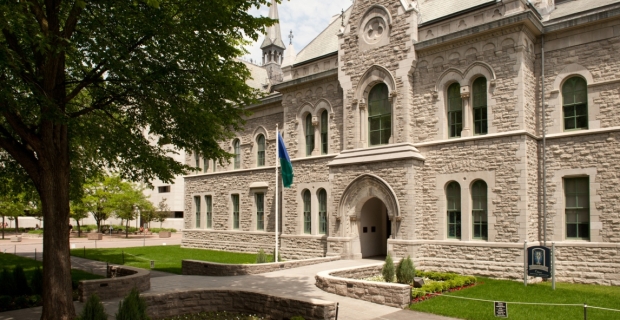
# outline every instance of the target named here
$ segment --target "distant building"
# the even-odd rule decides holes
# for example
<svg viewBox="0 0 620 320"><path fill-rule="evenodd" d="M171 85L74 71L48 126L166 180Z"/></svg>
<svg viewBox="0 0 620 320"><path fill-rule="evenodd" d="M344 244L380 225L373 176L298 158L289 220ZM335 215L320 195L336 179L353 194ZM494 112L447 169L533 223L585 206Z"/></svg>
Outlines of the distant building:
<svg viewBox="0 0 620 320"><path fill-rule="evenodd" d="M271 27L263 44L264 66L248 64L253 76L252 86L270 93L260 104L246 107L254 113L234 140L220 142L223 148L236 155L229 164L217 164L188 153L186 163L199 163L202 171L185 177L183 246L249 252L273 248L275 224L275 127L279 125L293 161L295 176L293 188L281 190L281 252L288 259L338 255L348 259L390 254L399 258L410 254L419 268L516 279L523 275L523 243L540 244L543 240L546 211L547 243L556 242L559 280L620 285L618 270L620 251L620 146L620 78L620 2L613 0L536 1L514 0L379 0L357 1L298 54L285 50L278 25ZM270 15L277 18L277 7L273 1ZM543 126L546 130L546 141L543 145Z"/></svg>

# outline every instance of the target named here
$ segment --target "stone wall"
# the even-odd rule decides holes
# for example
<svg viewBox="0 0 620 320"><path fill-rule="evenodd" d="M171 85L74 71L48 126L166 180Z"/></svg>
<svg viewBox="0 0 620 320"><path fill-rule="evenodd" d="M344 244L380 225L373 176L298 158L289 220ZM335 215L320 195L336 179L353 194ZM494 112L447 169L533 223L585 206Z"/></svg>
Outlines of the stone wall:
<svg viewBox="0 0 620 320"><path fill-rule="evenodd" d="M102 300L112 299L113 298L124 297L130 293L133 288L137 288L140 293L150 289L150 271L138 268L126 266L110 266L108 272L108 278L104 279L88 280L83 280L79 282L78 290L79 300L84 303L91 295L96 294ZM113 274L116 277L110 278Z"/></svg>
<svg viewBox="0 0 620 320"><path fill-rule="evenodd" d="M620 244L579 245L563 244L556 244L556 266L557 280L567 282L591 284L620 286L620 274L617 273L620 268Z"/></svg>
<svg viewBox="0 0 620 320"><path fill-rule="evenodd" d="M182 275L188 275L217 276L232 276L258 274L299 267L327 262L339 260L341 257L324 257L326 258L321 258L273 263L251 264L223 264L211 262L194 260L182 260Z"/></svg>
<svg viewBox="0 0 620 320"><path fill-rule="evenodd" d="M161 319L176 316L203 312L224 311L258 315L273 319L286 319L296 316L301 316L305 319L320 320L332 320L336 318L336 303L317 299L299 298L293 298L258 292L250 290L235 290L199 289L182 292L162 293L151 293L140 295L146 302L148 315L154 319Z"/></svg>
<svg viewBox="0 0 620 320"><path fill-rule="evenodd" d="M357 268L335 270L320 272L315 276L317 287L327 292L384 305L401 308L405 308L409 305L411 298L411 286L400 284L357 280L341 277L343 276L359 278L363 277L374 270L376 274L380 273L381 265L363 268L358 272Z"/></svg>

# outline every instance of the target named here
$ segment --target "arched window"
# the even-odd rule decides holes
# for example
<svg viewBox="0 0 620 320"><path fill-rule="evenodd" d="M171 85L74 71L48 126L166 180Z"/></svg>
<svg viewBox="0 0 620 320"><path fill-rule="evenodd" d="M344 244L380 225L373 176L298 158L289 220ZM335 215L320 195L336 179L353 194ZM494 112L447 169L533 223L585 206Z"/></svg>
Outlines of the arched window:
<svg viewBox="0 0 620 320"><path fill-rule="evenodd" d="M577 77L572 77L565 82L562 87L564 121L564 130L584 129L588 129L588 116L587 93L587 83L583 78Z"/></svg>
<svg viewBox="0 0 620 320"><path fill-rule="evenodd" d="M481 239L485 240L488 239L488 234L487 203L487 184L481 180L477 180L472 186L472 203L473 239Z"/></svg>
<svg viewBox="0 0 620 320"><path fill-rule="evenodd" d="M448 122L449 136L450 138L457 137L461 137L462 125L462 99L460 93L460 86L457 82L453 84L448 87Z"/></svg>
<svg viewBox="0 0 620 320"><path fill-rule="evenodd" d="M388 144L391 136L391 121L392 115L390 102L388 98L388 88L386 84L382 83L373 87L370 92L368 98L368 120L369 144L370 146Z"/></svg>
<svg viewBox="0 0 620 320"><path fill-rule="evenodd" d="M263 136L262 134L258 136L257 141L257 166L260 167L265 166L265 141L264 134Z"/></svg>
<svg viewBox="0 0 620 320"><path fill-rule="evenodd" d="M321 154L327 154L328 152L328 115L326 110L324 110L321 114L321 145Z"/></svg>
<svg viewBox="0 0 620 320"><path fill-rule="evenodd" d="M217 170L217 160L213 160L213 172L216 172Z"/></svg>
<svg viewBox="0 0 620 320"><path fill-rule="evenodd" d="M199 172L200 164L200 157L198 151L195 151L194 156L195 163L195 167L196 167L198 172Z"/></svg>
<svg viewBox="0 0 620 320"><path fill-rule="evenodd" d="M211 160L207 159L205 159L203 160L204 164L203 172L206 172L204 173L208 172L209 168L209 161Z"/></svg>
<svg viewBox="0 0 620 320"><path fill-rule="evenodd" d="M327 228L327 194L325 190L321 189L318 194L319 206L319 234L326 234Z"/></svg>
<svg viewBox="0 0 620 320"><path fill-rule="evenodd" d="M305 119L305 127L306 149L306 156L311 156L314 149L314 128L312 122L312 115L308 114Z"/></svg>
<svg viewBox="0 0 620 320"><path fill-rule="evenodd" d="M447 222L448 238L461 239L461 202L460 185L456 182L453 181L448 185L446 189L447 207Z"/></svg>
<svg viewBox="0 0 620 320"><path fill-rule="evenodd" d="M487 93L486 78L480 77L474 81L473 86L473 108L474 130L474 134L480 135L487 134L488 130L487 115Z"/></svg>
<svg viewBox="0 0 620 320"><path fill-rule="evenodd" d="M233 144L234 148L234 169L239 169L241 164L241 159L240 140L238 139L236 139Z"/></svg>
<svg viewBox="0 0 620 320"><path fill-rule="evenodd" d="M311 233L311 194L309 190L305 190L303 193L303 202L304 210L303 214L304 220L304 233L309 234Z"/></svg>

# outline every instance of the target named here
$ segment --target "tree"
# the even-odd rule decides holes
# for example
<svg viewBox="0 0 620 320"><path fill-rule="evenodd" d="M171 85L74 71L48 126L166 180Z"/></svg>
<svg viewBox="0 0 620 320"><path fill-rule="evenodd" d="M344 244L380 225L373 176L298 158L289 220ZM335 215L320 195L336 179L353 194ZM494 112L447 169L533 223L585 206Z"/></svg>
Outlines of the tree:
<svg viewBox="0 0 620 320"><path fill-rule="evenodd" d="M160 228L162 228L162 226L163 222L167 219L170 213L170 209L166 201L168 200L165 198L161 198L163 199L159 202L157 207L158 211L155 212L155 215L154 220L158 222L160 222Z"/></svg>
<svg viewBox="0 0 620 320"><path fill-rule="evenodd" d="M100 176L90 181L84 185L83 197L80 202L84 205L85 209L91 213L96 223L98 232L101 232L101 222L108 219L112 211L111 207L107 203L113 193L119 190L119 185L121 182L120 178L116 177L106 176L102 177Z"/></svg>
<svg viewBox="0 0 620 320"><path fill-rule="evenodd" d="M154 210L153 206L144 194L142 189L131 183L123 181L121 181L118 185L116 192L112 193L109 200L109 205L115 216L124 221L125 221L125 228L126 238L128 237L129 221L136 219L138 215L141 211L152 211Z"/></svg>
<svg viewBox="0 0 620 320"><path fill-rule="evenodd" d="M2 217L2 223L5 224L5 217L7 217L11 220L15 220L15 232L18 233L18 217L24 215L24 211L26 207L23 201L22 195L0 194L0 214ZM2 232L2 237L4 240L5 233L5 229L3 225Z"/></svg>
<svg viewBox="0 0 620 320"><path fill-rule="evenodd" d="M44 286L42 319L70 319L75 317L71 288L69 244L67 240L71 189L78 189L92 173L107 168L130 180L149 181L156 177L167 182L190 168L168 156L172 145L181 150L195 150L208 158L223 160L232 156L216 142L228 138L243 125L244 106L256 102L258 93L245 84L250 74L243 63L233 59L243 55L244 36L255 40L272 20L265 17L254 17L247 12L253 6L266 5L268 0L212 0L208 2L193 0L177 1L155 0L107 0L87 2L82 0L26 0L0 2L0 146L10 157L4 165L17 164L25 171L40 196L46 232L43 242Z"/></svg>
<svg viewBox="0 0 620 320"><path fill-rule="evenodd" d="M81 237L81 229L80 220L81 220L88 217L88 210L84 203L80 201L71 201L70 204L70 216L75 220L77 227L78 233L78 237Z"/></svg>

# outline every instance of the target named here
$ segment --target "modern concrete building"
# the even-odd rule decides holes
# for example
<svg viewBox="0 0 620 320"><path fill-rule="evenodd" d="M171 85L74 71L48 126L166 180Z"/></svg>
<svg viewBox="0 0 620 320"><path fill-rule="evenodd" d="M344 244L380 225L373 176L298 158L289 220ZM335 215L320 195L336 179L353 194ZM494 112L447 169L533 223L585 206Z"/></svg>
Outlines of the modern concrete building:
<svg viewBox="0 0 620 320"><path fill-rule="evenodd" d="M331 255L353 258L390 254L399 257L410 255L419 268L507 278L522 278L525 240L530 245L555 242L558 278L567 281L620 285L620 40L620 1L612 0L535 1L517 0L357 0L298 54L284 50L278 24L270 29L264 43L264 66L248 65L254 76L252 85L269 93L260 104L246 107L254 113L234 140L221 142L224 148L237 156L228 164L217 164L189 154L185 161L199 164L201 172L185 177L185 217L183 246L250 252L274 248L275 214L275 125L281 129L293 164L295 180L291 189L281 189L280 247L283 257L290 259ZM278 16L275 2L270 15Z"/></svg>

